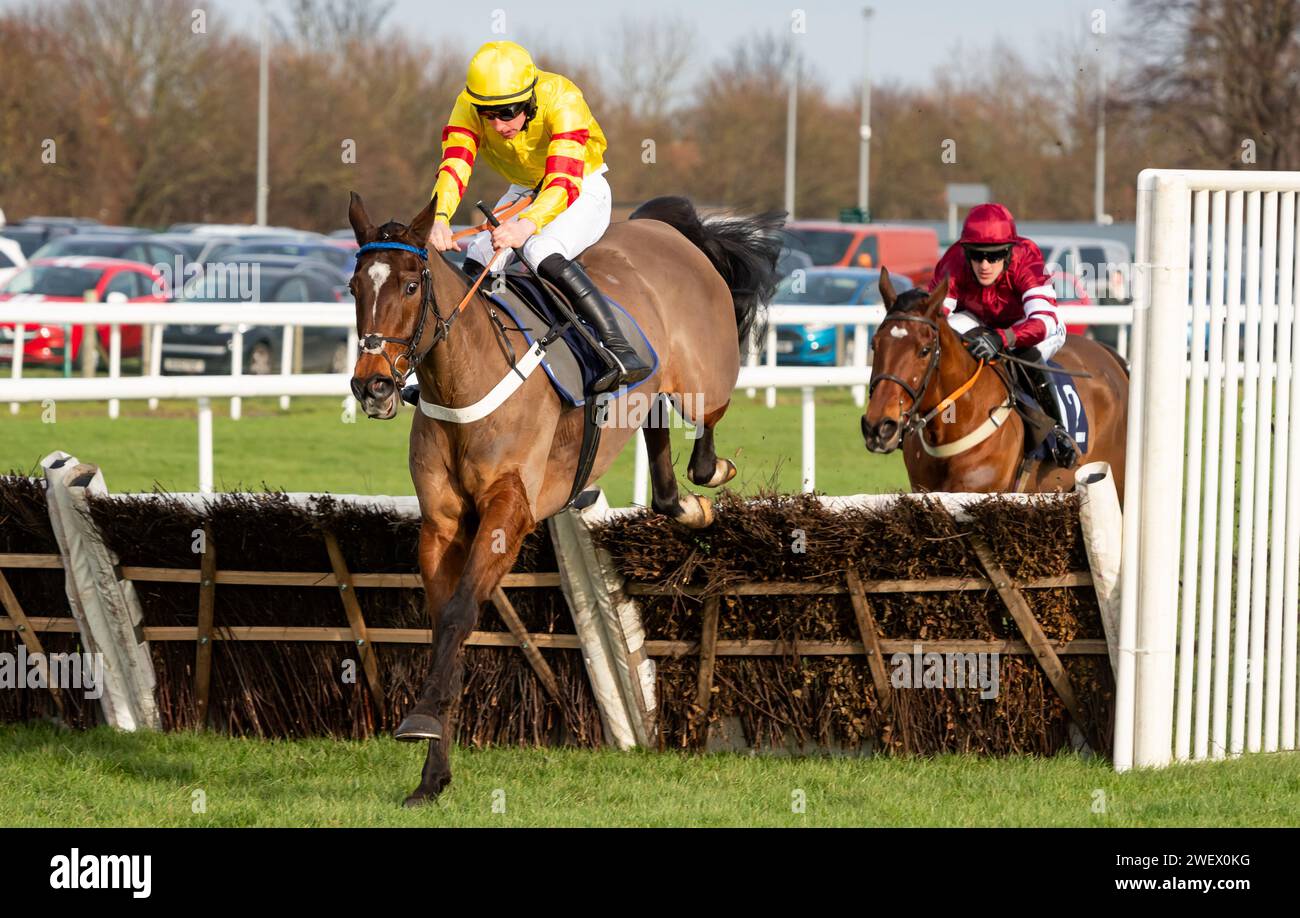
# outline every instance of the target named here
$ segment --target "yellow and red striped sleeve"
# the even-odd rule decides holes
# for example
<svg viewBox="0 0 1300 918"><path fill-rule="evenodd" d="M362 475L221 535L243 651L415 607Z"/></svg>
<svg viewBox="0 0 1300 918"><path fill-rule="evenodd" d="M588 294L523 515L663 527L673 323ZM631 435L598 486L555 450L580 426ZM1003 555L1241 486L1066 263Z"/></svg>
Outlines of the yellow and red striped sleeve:
<svg viewBox="0 0 1300 918"><path fill-rule="evenodd" d="M462 94L457 100L442 134L441 147L442 158L436 177L433 194L438 200L436 219L449 223L463 196L471 176L480 141L478 115Z"/></svg>
<svg viewBox="0 0 1300 918"><path fill-rule="evenodd" d="M522 219L529 219L540 230L553 220L576 200L580 194L586 165L586 148L594 119L580 92L572 92L564 95L548 114L548 126L551 132L541 190L534 202L518 216Z"/></svg>

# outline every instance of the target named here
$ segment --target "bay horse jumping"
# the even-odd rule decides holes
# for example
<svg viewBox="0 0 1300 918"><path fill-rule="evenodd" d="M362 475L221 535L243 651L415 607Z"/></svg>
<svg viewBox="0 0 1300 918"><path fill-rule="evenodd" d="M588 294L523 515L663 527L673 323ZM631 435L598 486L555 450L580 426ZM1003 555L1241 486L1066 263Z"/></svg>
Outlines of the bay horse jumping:
<svg viewBox="0 0 1300 918"><path fill-rule="evenodd" d="M436 652L419 697L394 733L399 740L430 742L419 786L404 802L409 806L435 798L451 781L449 753L463 677L462 645L478 622L481 606L514 564L524 538L542 520L565 508L576 475L584 411L566 410L543 372L536 372L490 414L463 424L414 412L410 436L409 466L421 513L419 563ZM775 289L781 214L703 221L686 199L667 196L644 203L627 222L614 223L581 257L591 278L634 317L659 356L658 370L637 389L618 398L671 399L697 429L687 474L695 485L718 487L736 475L734 464L715 455L714 428L727 410L740 370L740 344ZM368 417L390 419L398 415L402 385L413 371L424 401L447 407L475 405L513 373L511 355L529 351L520 331L498 320L491 301L450 261L424 250L436 212L436 197L406 225L393 221L374 227L359 196L353 192L348 215L361 249L351 281L361 348L352 379L352 391ZM709 525L713 515L707 498L679 493L663 411L636 413L611 403L607 417L650 417L642 428L650 459L654 510L693 528ZM589 481L599 478L632 435L638 422L604 427Z"/></svg>
<svg viewBox="0 0 1300 918"><path fill-rule="evenodd" d="M1021 465L1025 452L1025 424L1013 406L1012 387L1002 366L985 367L968 353L962 339L941 313L948 286L946 278L931 294L915 288L896 296L887 270L881 268L880 289L887 313L873 338L871 393L861 424L867 449L884 455L900 447L913 491L994 493L1017 491L1038 492L1074 490L1074 472L1047 461ZM1123 500L1129 371L1118 354L1104 345L1085 337L1069 336L1054 360L1075 375L1072 382L1089 420L1089 442L1086 461L1109 461L1118 495Z"/></svg>

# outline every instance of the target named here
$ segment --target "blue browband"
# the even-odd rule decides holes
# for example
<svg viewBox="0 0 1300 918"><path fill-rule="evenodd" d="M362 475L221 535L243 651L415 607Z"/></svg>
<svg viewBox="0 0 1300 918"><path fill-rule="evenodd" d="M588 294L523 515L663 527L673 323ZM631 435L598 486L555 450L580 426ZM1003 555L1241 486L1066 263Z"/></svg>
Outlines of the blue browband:
<svg viewBox="0 0 1300 918"><path fill-rule="evenodd" d="M362 255L372 251L390 249L407 251L417 255L423 260L428 261L428 251L424 248L419 248L399 242L372 242L360 247L355 255L358 260Z"/></svg>

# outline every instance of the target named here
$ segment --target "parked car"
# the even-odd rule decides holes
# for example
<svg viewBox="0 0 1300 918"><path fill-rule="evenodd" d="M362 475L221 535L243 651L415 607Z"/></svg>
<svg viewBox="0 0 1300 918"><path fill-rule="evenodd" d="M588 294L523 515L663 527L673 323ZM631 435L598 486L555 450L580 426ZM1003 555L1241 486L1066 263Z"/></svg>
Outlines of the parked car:
<svg viewBox="0 0 1300 918"><path fill-rule="evenodd" d="M94 291L95 299L103 303L165 303L168 294L155 294L155 284L165 287L165 282L154 268L146 264L115 259L79 256L34 259L7 283L0 295L0 302L13 301L83 303L88 291ZM23 358L26 363L59 365L63 362L65 344L64 327L60 324L47 326L25 325ZM121 325L121 352L123 357L134 357L141 353L142 328L138 325ZM13 355L14 323L0 325L0 357L8 358ZM72 360L79 359L83 335L81 326L72 326ZM108 349L111 329L109 324L97 326L97 337L104 352Z"/></svg>
<svg viewBox="0 0 1300 918"><path fill-rule="evenodd" d="M788 276L781 281L773 300L776 304L807 305L878 305L883 303L879 290L880 271L876 269L854 268L812 267L800 274ZM852 327L838 326L846 331L837 334L837 325L811 323L800 325L777 325L777 365L805 365L832 366L851 362ZM894 274L891 269L891 279L896 291L900 293L915 286L904 274ZM836 344L841 335L844 345L842 351Z"/></svg>
<svg viewBox="0 0 1300 918"><path fill-rule="evenodd" d="M813 264L811 257L805 252L787 247L781 247L776 264L776 270L779 277L783 278L792 274L795 270L812 268Z"/></svg>
<svg viewBox="0 0 1300 918"><path fill-rule="evenodd" d="M6 238L18 243L24 256L29 259L33 257L36 252L49 241L63 236L72 234L73 228L66 226L27 225L20 223L6 225L0 232L0 237Z"/></svg>
<svg viewBox="0 0 1300 918"><path fill-rule="evenodd" d="M227 374L231 372L233 335L237 327L231 326L170 325L164 331L161 360L163 374ZM304 259L294 263L259 263L258 281L250 301L275 302L342 302L351 298L345 286L339 283L336 271L328 265ZM302 328L303 340L302 371L307 372L344 372L350 368L353 356L347 349L347 330L343 328L308 328ZM243 372L253 374L279 372L283 337L283 326L243 325ZM194 278L178 299L177 308L184 310L186 303L240 302L246 299L237 284L219 288L206 282L208 278Z"/></svg>
<svg viewBox="0 0 1300 918"><path fill-rule="evenodd" d="M1043 236L1032 237L1042 251L1050 273L1057 272L1077 277L1089 293L1089 301L1107 305L1131 302L1130 284L1131 280L1132 257L1127 245L1120 241L1090 237L1071 237Z"/></svg>
<svg viewBox="0 0 1300 918"><path fill-rule="evenodd" d="M206 248L212 244L212 239L188 233L176 232L166 232L151 235L152 240L180 249L184 256L187 263L201 263L201 256Z"/></svg>
<svg viewBox="0 0 1300 918"><path fill-rule="evenodd" d="M150 235L77 233L60 237L48 243L35 253L34 258L42 258L81 255L120 259L148 264L162 264L171 265L177 257L185 260L185 251L180 247Z"/></svg>
<svg viewBox="0 0 1300 918"><path fill-rule="evenodd" d="M1057 295L1058 305L1119 305L1131 302L1131 281L1132 259L1128 246L1121 241L1082 236L1038 236L1033 238L1043 252L1044 262ZM1118 343L1119 331L1117 326L1089 326L1085 324L1067 325L1067 333L1090 336L1113 347Z"/></svg>
<svg viewBox="0 0 1300 918"><path fill-rule="evenodd" d="M355 256L346 247L333 242L317 243L279 237L267 237L232 244L216 251L216 259L228 261L239 261L242 255L283 255L321 260L351 276ZM354 243L353 250L357 248Z"/></svg>
<svg viewBox="0 0 1300 918"><path fill-rule="evenodd" d="M816 266L876 268L883 264L889 265L893 276L906 275L916 286L928 283L940 255L937 232L929 228L881 223L850 224L827 221L793 221L784 227L788 246L806 252Z"/></svg>
<svg viewBox="0 0 1300 918"><path fill-rule="evenodd" d="M0 236L0 289L26 265L27 261L20 244L16 241Z"/></svg>
<svg viewBox="0 0 1300 918"><path fill-rule="evenodd" d="M219 267L223 273L228 274L233 271L240 271L242 266L258 265L262 269L271 268L296 269L317 274L340 291L340 295L327 297L329 301L344 298L351 298L346 286L352 275L352 267L350 263L346 270L342 270L321 259L299 256L261 253L253 252L220 256L204 267L210 274ZM187 288L191 285L187 282Z"/></svg>

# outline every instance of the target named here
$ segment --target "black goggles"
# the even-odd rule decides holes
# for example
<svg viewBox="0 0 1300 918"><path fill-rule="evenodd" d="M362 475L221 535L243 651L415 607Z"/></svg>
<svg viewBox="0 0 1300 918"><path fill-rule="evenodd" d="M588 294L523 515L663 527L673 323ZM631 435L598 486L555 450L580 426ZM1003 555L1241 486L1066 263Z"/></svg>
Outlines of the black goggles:
<svg viewBox="0 0 1300 918"><path fill-rule="evenodd" d="M1006 260L1009 254L1009 247L1000 248L991 250L980 250L968 247L965 250L966 257L972 262L976 263L983 262L994 264L1002 262Z"/></svg>
<svg viewBox="0 0 1300 918"><path fill-rule="evenodd" d="M479 115L488 121L507 121L512 120L525 111L528 105L528 100L507 105L487 106L476 106Z"/></svg>

